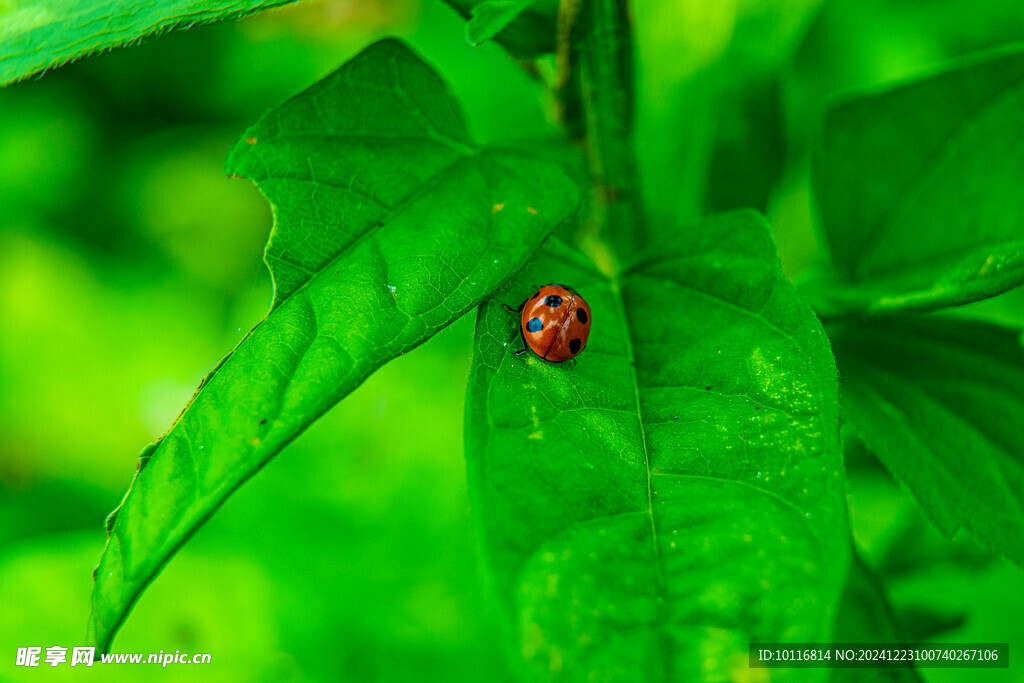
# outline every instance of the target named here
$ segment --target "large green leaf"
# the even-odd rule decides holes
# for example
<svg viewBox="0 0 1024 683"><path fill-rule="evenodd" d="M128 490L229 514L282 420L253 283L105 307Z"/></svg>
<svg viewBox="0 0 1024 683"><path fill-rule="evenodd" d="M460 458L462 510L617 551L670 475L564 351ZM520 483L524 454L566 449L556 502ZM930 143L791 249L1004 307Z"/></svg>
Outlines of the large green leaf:
<svg viewBox="0 0 1024 683"><path fill-rule="evenodd" d="M163 2L142 3L125 0L28 0L21 2L0 2L0 86L64 64L77 58L139 40L149 35L209 22L239 17L289 3L295 0L171 0Z"/></svg>
<svg viewBox="0 0 1024 683"><path fill-rule="evenodd" d="M605 276L585 257L554 240L480 310L467 406L467 451L471 489L495 586L513 627L516 643L534 679L653 681L730 679L730 671L746 671L748 640L828 640L847 568L848 544L839 443L837 383L834 363L821 325L783 277L764 221L752 212L721 215L665 236L648 259L614 277ZM592 335L577 363L552 364L514 351L521 346L516 320L499 303L518 304L539 284L554 280L574 286L592 306Z"/></svg>
<svg viewBox="0 0 1024 683"><path fill-rule="evenodd" d="M936 317L850 322L830 329L843 381L843 410L873 452L918 500L929 517L943 533L951 537L961 526L971 530L984 545L1024 565L1024 418L1024 353L1018 331L980 322Z"/></svg>
<svg viewBox="0 0 1024 683"><path fill-rule="evenodd" d="M97 571L91 627L97 643L105 649L142 590L180 546L226 498L312 422L388 360L405 353L466 312L522 266L551 230L571 217L578 202L575 187L556 164L510 150L475 148L469 139L457 103L437 75L401 44L390 39L371 46L335 73L271 112L249 130L228 159L229 171L254 179L274 209L275 223L265 256L275 282L274 305L266 318L215 368L163 439L144 454L139 471L112 524L109 540Z"/></svg>
<svg viewBox="0 0 1024 683"><path fill-rule="evenodd" d="M1024 50L1016 46L909 84L842 104L828 113L822 152L815 169L814 186L826 236L842 282L823 282L809 289L818 312L830 315L864 311L925 310L964 303L992 296L1024 282L1024 94Z"/></svg>

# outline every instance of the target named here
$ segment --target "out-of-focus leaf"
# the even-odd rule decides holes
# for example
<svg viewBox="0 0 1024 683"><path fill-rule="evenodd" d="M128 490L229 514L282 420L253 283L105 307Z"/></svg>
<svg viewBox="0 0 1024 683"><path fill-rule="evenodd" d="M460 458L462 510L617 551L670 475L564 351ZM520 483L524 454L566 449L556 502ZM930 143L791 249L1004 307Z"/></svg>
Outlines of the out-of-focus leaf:
<svg viewBox="0 0 1024 683"><path fill-rule="evenodd" d="M1024 112L1024 50L1020 46L1001 50L882 93L854 99L831 110L826 119L823 147L815 167L814 185L824 229L841 282L819 282L807 289L819 314L836 315L853 312L881 313L897 310L929 310L987 298L1024 283Z"/></svg>
<svg viewBox="0 0 1024 683"><path fill-rule="evenodd" d="M747 671L748 640L828 640L845 578L848 544L839 443L837 388L834 364L821 326L782 274L763 219L750 211L715 217L664 236L650 256L615 277L603 276L593 262L559 242L553 242L480 310L467 405L467 452L472 496L481 522L486 559L532 680L728 680L733 672ZM550 364L532 355L514 356L520 342L516 319L499 304L517 305L539 284L555 280L573 285L592 306L592 334L577 363Z"/></svg>
<svg viewBox="0 0 1024 683"><path fill-rule="evenodd" d="M742 90L732 90L721 97L721 112L718 118L718 135L711 152L703 206L709 213L744 208L767 209L772 190L782 174L786 155L784 125L779 79L771 79L753 84L747 82Z"/></svg>
<svg viewBox="0 0 1024 683"><path fill-rule="evenodd" d="M156 3L140 3L127 0L29 0L22 2L0 4L0 86L64 64L77 58L140 40L149 35L230 18L236 18L293 2L295 0L173 0Z"/></svg>
<svg viewBox="0 0 1024 683"><path fill-rule="evenodd" d="M921 642L933 639L946 633L963 627L967 619L966 613L962 611L950 614L936 612L932 610L918 607L910 607L900 611L899 618L902 642Z"/></svg>
<svg viewBox="0 0 1024 683"><path fill-rule="evenodd" d="M857 553L853 551L851 566L838 615L834 639L839 642L911 642L898 631L897 621L881 580L872 569L867 566ZM889 668L867 669L831 669L831 681L853 683L883 681L921 681L916 669Z"/></svg>
<svg viewBox="0 0 1024 683"><path fill-rule="evenodd" d="M653 225L672 225L726 207L738 206L727 186L711 187L707 184L727 182L730 168L740 169L739 184L750 184L755 193L742 192L741 197L760 194L763 173L778 161L762 156L777 144L773 111L751 101L748 108L756 117L741 116L740 122L728 109L764 96L762 90L791 58L823 0L646 0L629 4L636 36L636 88L638 95L636 145L646 212ZM757 126L753 149L747 149L737 137L740 125ZM715 156L725 149L736 153L716 160Z"/></svg>
<svg viewBox="0 0 1024 683"><path fill-rule="evenodd" d="M466 26L466 38L470 44L476 46L492 38L506 27L534 2L534 0L486 0L473 7L470 19Z"/></svg>
<svg viewBox="0 0 1024 683"><path fill-rule="evenodd" d="M1024 565L1024 417L1024 353L1017 330L980 322L938 317L885 319L838 324L829 330L843 380L843 412L856 427L867 445L919 502L929 518L949 537L965 526L988 548Z"/></svg>
<svg viewBox="0 0 1024 683"><path fill-rule="evenodd" d="M892 642L897 639L896 620L880 579L864 562L857 553L853 551L851 566L838 615L835 636L838 641L859 642Z"/></svg>
<svg viewBox="0 0 1024 683"><path fill-rule="evenodd" d="M981 570L996 558L968 534L960 534L953 540L943 537L923 515L915 515L911 521L903 526L893 538L879 561L879 570L889 579L906 579L918 573L941 567L953 567L964 570Z"/></svg>
<svg viewBox="0 0 1024 683"><path fill-rule="evenodd" d="M135 600L171 556L230 495L305 428L385 362L407 352L466 312L519 268L555 227L573 216L578 194L558 164L508 149L474 147L468 137L458 105L438 76L402 44L388 39L370 47L333 74L272 111L246 132L228 160L229 171L252 178L272 205L276 220L265 255L276 285L271 309L266 318L212 371L167 434L143 454L137 476L111 524L108 543L97 571L91 632L100 647L106 649Z"/></svg>
<svg viewBox="0 0 1024 683"><path fill-rule="evenodd" d="M469 21L465 32L470 43L475 45L492 38L501 44L516 58L531 58L555 51L557 32L557 17L559 0L446 0L444 1Z"/></svg>

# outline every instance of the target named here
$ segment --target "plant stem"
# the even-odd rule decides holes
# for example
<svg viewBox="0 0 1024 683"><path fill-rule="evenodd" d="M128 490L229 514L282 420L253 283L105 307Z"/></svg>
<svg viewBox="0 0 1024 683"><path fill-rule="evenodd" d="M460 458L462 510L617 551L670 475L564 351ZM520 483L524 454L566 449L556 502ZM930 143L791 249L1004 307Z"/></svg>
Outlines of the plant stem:
<svg viewBox="0 0 1024 683"><path fill-rule="evenodd" d="M573 32L571 70L567 86L566 121L571 133L581 134L584 138L592 189L590 216L585 225L582 243L599 264L614 273L619 263L639 250L647 241L642 213L634 145L634 98L633 49L626 0L581 0Z"/></svg>

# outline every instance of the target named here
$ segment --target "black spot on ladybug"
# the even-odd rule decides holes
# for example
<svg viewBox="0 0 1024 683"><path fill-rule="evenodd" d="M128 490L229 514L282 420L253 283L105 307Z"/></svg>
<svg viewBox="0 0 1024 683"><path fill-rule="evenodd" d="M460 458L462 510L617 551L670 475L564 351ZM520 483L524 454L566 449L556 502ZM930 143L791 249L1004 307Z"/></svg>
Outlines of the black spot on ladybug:
<svg viewBox="0 0 1024 683"><path fill-rule="evenodd" d="M582 308L578 308L576 312L577 317L580 323L585 324L588 322L588 317L586 312Z"/></svg>
<svg viewBox="0 0 1024 683"><path fill-rule="evenodd" d="M537 317L533 317L528 321L527 326L527 330L532 333L535 333L541 331L543 327L542 321Z"/></svg>
<svg viewBox="0 0 1024 683"><path fill-rule="evenodd" d="M569 346L570 350L572 354L576 354L580 351L582 344L582 340L578 338L570 341Z"/></svg>
<svg viewBox="0 0 1024 683"><path fill-rule="evenodd" d="M539 297L541 293L539 289L538 291L533 294L530 298L530 300L536 299L539 298Z"/></svg>
<svg viewBox="0 0 1024 683"><path fill-rule="evenodd" d="M562 303L562 297L555 295L549 295L545 300L545 305L554 308L560 307Z"/></svg>

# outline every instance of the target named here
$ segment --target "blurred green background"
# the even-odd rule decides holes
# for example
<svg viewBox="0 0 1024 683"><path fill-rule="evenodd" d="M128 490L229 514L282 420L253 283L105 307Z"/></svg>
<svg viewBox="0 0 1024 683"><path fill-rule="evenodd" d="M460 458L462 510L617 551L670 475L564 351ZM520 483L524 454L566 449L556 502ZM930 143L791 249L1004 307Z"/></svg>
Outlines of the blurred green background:
<svg viewBox="0 0 1024 683"><path fill-rule="evenodd" d="M480 140L554 135L554 103L498 45L467 46L460 17L436 0L317 0L243 20L175 33L81 61L33 81L0 90L0 647L0 680L29 679L40 672L13 666L17 646L84 645L91 578L104 543L103 520L129 485L139 449L165 431L207 370L266 312L271 283L259 256L271 225L270 210L249 182L225 178L222 161L237 138L261 113L325 75L378 36L401 35L452 83ZM114 645L118 652L210 652L211 666L75 668L64 665L46 673L51 679L285 680L498 681L512 677L502 660L501 630L482 579L464 478L462 419L473 323L471 314L413 353L386 366L240 490L177 556L141 600ZM906 78L951 57L1024 37L1024 6L1017 0L655 0L635 3L639 106L637 137L653 220L673 221L711 210L751 205L766 211L774 225L785 270L795 279L822 261L808 188L808 167L823 108L835 92ZM1011 650L1024 644L1024 572L1005 561L986 557L968 538L943 541L871 456L854 447L849 454L850 504L857 542L885 579L906 632L959 641L1011 641ZM1018 290L961 311L1024 327L1024 296ZM925 670L927 681L1024 680L1020 667L1010 672Z"/></svg>

